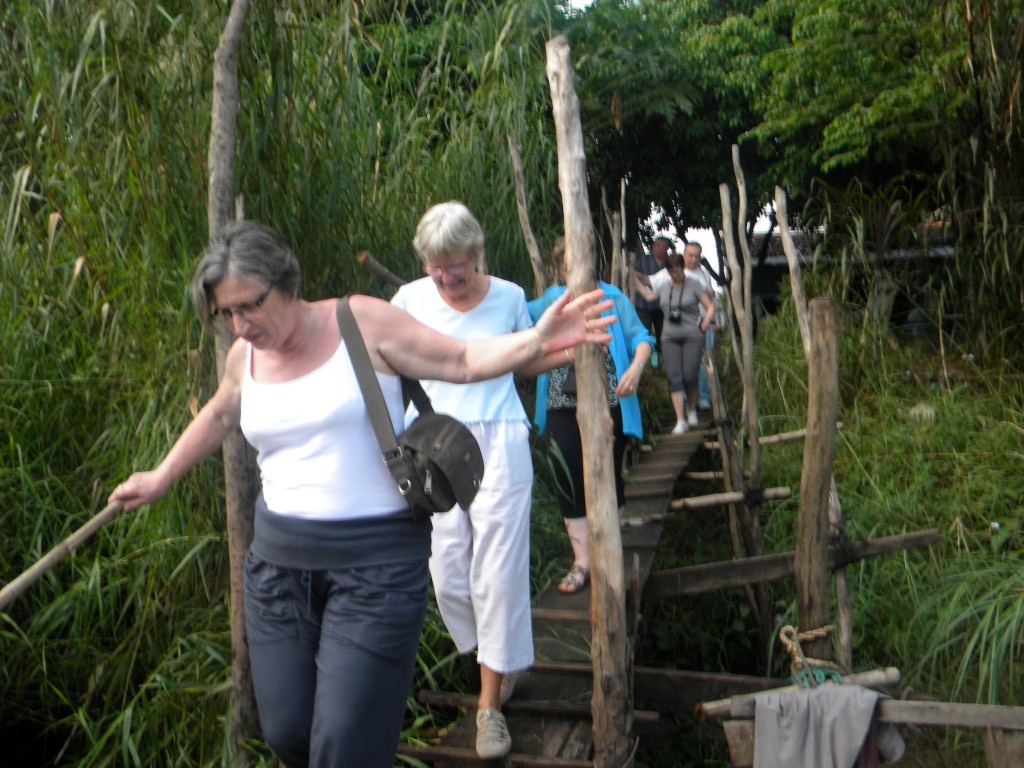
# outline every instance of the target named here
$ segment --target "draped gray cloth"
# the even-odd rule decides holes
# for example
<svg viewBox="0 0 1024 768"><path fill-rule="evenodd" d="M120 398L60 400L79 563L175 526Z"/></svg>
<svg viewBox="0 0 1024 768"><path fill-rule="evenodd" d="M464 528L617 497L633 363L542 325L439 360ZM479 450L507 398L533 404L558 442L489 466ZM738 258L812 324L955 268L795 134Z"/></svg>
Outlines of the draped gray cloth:
<svg viewBox="0 0 1024 768"><path fill-rule="evenodd" d="M817 688L770 692L755 696L755 731L754 768L853 768L872 723L879 693L859 686L826 684ZM879 755L885 763L902 758L905 746L895 727L890 724L879 727L877 739Z"/></svg>

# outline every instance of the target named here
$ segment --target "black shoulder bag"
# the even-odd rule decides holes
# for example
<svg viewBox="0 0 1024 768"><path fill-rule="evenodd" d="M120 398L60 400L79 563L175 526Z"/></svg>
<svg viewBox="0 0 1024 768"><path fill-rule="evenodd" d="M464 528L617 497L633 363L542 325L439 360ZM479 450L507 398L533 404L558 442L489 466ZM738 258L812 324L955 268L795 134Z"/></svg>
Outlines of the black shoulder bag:
<svg viewBox="0 0 1024 768"><path fill-rule="evenodd" d="M420 414L406 431L396 438L389 413L362 337L346 297L337 302L337 318L385 463L396 482L414 517L419 520L438 512L450 511L457 504L464 509L469 508L481 484L484 472L484 462L477 440L465 425L449 415L435 413L428 397L417 380L401 376L403 398L411 399Z"/></svg>

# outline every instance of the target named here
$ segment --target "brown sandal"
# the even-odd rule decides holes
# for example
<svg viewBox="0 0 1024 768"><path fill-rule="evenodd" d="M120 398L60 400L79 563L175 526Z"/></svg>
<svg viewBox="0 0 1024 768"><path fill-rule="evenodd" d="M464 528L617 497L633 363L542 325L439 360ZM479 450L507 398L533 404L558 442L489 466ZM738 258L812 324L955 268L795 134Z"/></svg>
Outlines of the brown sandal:
<svg viewBox="0 0 1024 768"><path fill-rule="evenodd" d="M568 573L560 581L558 588L562 593L571 594L579 591L587 584L589 576L589 569L575 563Z"/></svg>

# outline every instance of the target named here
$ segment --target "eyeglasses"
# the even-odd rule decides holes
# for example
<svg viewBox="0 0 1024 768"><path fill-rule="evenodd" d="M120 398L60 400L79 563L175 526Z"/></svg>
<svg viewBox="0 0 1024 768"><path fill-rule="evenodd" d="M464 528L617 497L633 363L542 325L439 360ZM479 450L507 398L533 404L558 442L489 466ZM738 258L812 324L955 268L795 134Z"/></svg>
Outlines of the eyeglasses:
<svg viewBox="0 0 1024 768"><path fill-rule="evenodd" d="M233 308L214 308L211 312L210 317L214 320L219 320L226 324L231 324L235 316L236 317L248 319L259 312L269 295L272 289L268 288L267 290L253 301L237 305Z"/></svg>
<svg viewBox="0 0 1024 768"><path fill-rule="evenodd" d="M447 266L433 266L425 267L424 272L437 281L444 274L456 278L462 278L472 269L473 265L472 261L464 261L459 263Z"/></svg>

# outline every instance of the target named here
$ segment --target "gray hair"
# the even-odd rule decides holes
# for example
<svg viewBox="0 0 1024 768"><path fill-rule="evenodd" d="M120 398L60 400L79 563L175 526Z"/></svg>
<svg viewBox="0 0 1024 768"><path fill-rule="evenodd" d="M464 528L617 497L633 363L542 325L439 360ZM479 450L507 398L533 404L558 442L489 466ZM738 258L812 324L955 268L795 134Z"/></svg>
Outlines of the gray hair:
<svg viewBox="0 0 1024 768"><path fill-rule="evenodd" d="M201 322L211 332L223 332L212 319L214 289L228 274L263 284L269 289L276 289L293 298L298 298L301 290L301 270L298 260L282 237L273 229L254 221L233 221L224 226L212 237L194 273L189 289L192 302Z"/></svg>
<svg viewBox="0 0 1024 768"><path fill-rule="evenodd" d="M452 257L462 253L466 254L477 264L484 248L484 234L481 226L468 208L462 203L455 200L431 206L420 220L413 241L413 246L421 260L425 263L431 259Z"/></svg>

